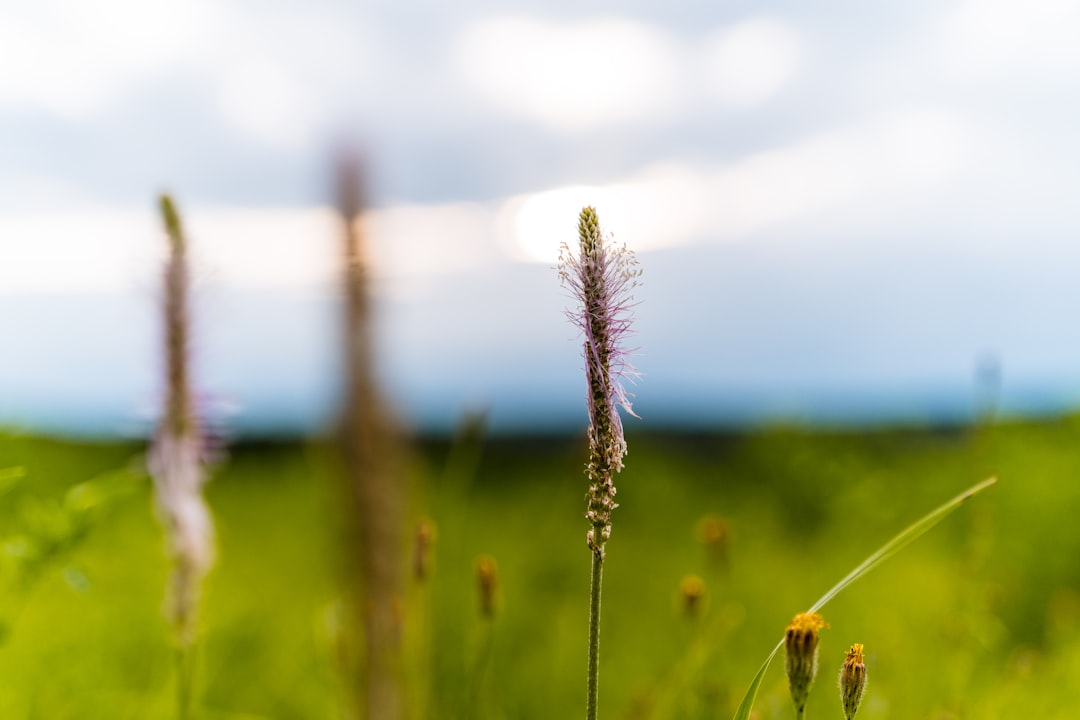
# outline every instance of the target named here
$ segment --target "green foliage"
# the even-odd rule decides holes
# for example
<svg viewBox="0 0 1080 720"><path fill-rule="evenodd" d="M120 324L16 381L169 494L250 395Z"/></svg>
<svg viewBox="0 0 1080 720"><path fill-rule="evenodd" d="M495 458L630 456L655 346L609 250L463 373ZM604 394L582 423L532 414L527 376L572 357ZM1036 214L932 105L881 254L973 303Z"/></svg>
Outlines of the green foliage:
<svg viewBox="0 0 1080 720"><path fill-rule="evenodd" d="M907 527L876 551L839 581L815 602L806 612L814 614L851 584L894 555L933 527L967 500L995 483L997 479L988 479L970 488L956 497L940 506ZM771 651L754 677L735 714L735 720L745 720L749 718L760 685L773 659L784 643L782 641Z"/></svg>
<svg viewBox="0 0 1080 720"><path fill-rule="evenodd" d="M1080 682L1080 546L1074 519L1080 510L1079 422L1068 419L955 432L813 433L781 427L739 436L631 436L631 460L621 478L619 519L605 570L603 681L604 716L629 720L723 720L733 716L764 646L781 633L796 609L808 607L872 549L956 488L996 473L1003 483L831 601L821 644L821 679L809 698L807 717L840 717L839 699L831 683L850 644L865 643L871 681L858 717L1071 717ZM427 717L537 720L578 715L583 704L587 614L580 597L589 583L582 518L582 440L469 443L467 453L435 441L419 445L411 466L420 491L413 499L414 518L430 517L436 529L430 578L409 585L404 605L410 696L426 698ZM121 444L76 444L22 437L0 437L0 468L26 467L26 477L0 483L0 536L65 537L64 528L87 528L35 577L0 653L0 718L159 719L174 718L173 658L161 609L167 573L163 537L153 513L148 481L116 479L123 491L72 491L87 479L128 465L139 448ZM219 559L206 590L199 650L195 718L240 720L340 717L344 694L340 682L339 538L332 519L339 505L327 452L317 445L241 445L207 488L218 531ZM488 623L479 613L474 563L479 555L493 555L499 567L499 612ZM754 712L762 720L792 717L782 673L762 675ZM729 563L717 563L695 535L698 521L709 512L723 516L730 527ZM691 618L680 609L679 583L688 573L702 577L706 591L700 614ZM32 521L18 517L30 505L51 508ZM89 524L51 516L76 510ZM0 607L6 607L15 589L4 582Z"/></svg>
<svg viewBox="0 0 1080 720"><path fill-rule="evenodd" d="M140 478L129 471L115 471L71 486L61 493L42 494L35 491L24 468L0 469L0 500L3 504L3 531L0 535L0 586L4 589L0 599L0 646L6 641L13 629L18 615L39 581L56 570L74 592L86 592L89 580L72 560L75 551L116 502L134 490Z"/></svg>

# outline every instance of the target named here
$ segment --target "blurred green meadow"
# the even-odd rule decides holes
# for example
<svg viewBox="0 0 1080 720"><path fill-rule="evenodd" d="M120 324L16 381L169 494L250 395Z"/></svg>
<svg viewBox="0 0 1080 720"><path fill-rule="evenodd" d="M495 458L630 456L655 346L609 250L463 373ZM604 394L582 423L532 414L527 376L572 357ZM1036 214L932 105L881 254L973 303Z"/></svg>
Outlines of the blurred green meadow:
<svg viewBox="0 0 1080 720"><path fill-rule="evenodd" d="M739 434L648 434L633 426L606 565L601 643L600 716L629 719L729 719L758 667L791 619L879 546L921 515L987 476L1001 481L825 607L820 673L806 712L809 718L841 718L835 679L845 652L855 641L866 645L870 682L859 718L1073 718L1080 693L1080 417L955 429L827 431L781 425ZM473 438L415 440L410 448L410 521L401 539L424 517L435 526L430 573L423 581L410 575L402 611L409 718L547 719L579 716L584 706L589 552L585 545L584 437ZM76 442L5 433L0 438L0 468L23 466L27 474L0 484L0 537L4 586L0 591L0 719L95 718L150 720L175 717L175 660L161 611L168 572L163 542L138 444ZM239 443L206 488L217 526L218 560L205 590L197 663L195 718L344 718L347 694L341 678L341 552L336 454L327 442ZM793 717L781 663L775 663L762 685L754 713L761 719ZM481 555L495 558L498 585L495 617L481 615L475 566ZM690 574L702 578L706 592L690 612L679 586Z"/></svg>

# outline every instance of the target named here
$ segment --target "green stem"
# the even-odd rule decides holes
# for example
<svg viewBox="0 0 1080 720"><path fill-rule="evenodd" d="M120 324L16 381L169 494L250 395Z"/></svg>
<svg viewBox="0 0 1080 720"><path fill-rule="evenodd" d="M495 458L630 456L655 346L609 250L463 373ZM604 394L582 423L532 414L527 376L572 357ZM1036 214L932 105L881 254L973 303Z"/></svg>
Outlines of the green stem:
<svg viewBox="0 0 1080 720"><path fill-rule="evenodd" d="M188 720L191 716L191 701L193 674L191 648L186 646L178 648L176 653L177 671L177 715L179 720Z"/></svg>
<svg viewBox="0 0 1080 720"><path fill-rule="evenodd" d="M589 648L587 693L587 720L597 720L598 694L599 636L603 558L602 554L593 551L590 593Z"/></svg>
<svg viewBox="0 0 1080 720"><path fill-rule="evenodd" d="M493 653L494 631L492 618L486 617L481 619L476 655L474 661L471 675L470 702L476 717L484 718L493 716L492 709L494 705L491 695L490 686L490 676Z"/></svg>

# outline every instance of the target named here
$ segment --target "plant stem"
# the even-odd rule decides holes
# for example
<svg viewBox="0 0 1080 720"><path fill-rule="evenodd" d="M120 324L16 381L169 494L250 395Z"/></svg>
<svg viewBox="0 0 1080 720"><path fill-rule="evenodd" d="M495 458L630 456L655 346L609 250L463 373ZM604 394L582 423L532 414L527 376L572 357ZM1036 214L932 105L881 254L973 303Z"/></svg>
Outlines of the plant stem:
<svg viewBox="0 0 1080 720"><path fill-rule="evenodd" d="M477 718L490 718L494 716L493 709L494 705L490 685L490 678L493 654L494 632L492 618L486 617L481 619L476 657L473 663L469 703Z"/></svg>
<svg viewBox="0 0 1080 720"><path fill-rule="evenodd" d="M181 647L176 650L177 673L177 715L179 720L188 720L191 716L191 703L193 672L191 652L190 647Z"/></svg>
<svg viewBox="0 0 1080 720"><path fill-rule="evenodd" d="M593 551L590 593L589 650L587 692L587 720L597 720L598 694L599 628L600 620L602 571L603 567L603 554Z"/></svg>

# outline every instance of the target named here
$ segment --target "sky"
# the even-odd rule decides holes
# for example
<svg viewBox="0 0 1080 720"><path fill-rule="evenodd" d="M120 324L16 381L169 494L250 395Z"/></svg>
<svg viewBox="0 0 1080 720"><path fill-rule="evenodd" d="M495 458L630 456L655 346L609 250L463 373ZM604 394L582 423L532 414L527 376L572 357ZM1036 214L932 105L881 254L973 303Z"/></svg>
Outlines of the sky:
<svg viewBox="0 0 1080 720"><path fill-rule="evenodd" d="M637 295L635 406L643 427L743 424L782 419L848 423L966 419L989 397L1009 412L1059 412L1080 402L1079 207L1070 194L1080 183L1080 6L1061 0L950 2L810 3L492 2L159 2L155 0L0 2L0 423L65 432L145 434L160 407L159 287L165 242L154 208L158 192L172 192L188 225L196 281L194 359L202 406L238 432L311 432L332 424L339 394L339 226L331 207L334 154L344 146L362 151L371 204L363 219L375 279L380 375L404 422L420 429L447 429L468 413L485 411L496 429L571 427L585 423L579 339L562 312L571 304L553 269L561 242L574 243L577 210L594 204L605 227L637 254L645 274Z"/></svg>

